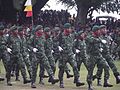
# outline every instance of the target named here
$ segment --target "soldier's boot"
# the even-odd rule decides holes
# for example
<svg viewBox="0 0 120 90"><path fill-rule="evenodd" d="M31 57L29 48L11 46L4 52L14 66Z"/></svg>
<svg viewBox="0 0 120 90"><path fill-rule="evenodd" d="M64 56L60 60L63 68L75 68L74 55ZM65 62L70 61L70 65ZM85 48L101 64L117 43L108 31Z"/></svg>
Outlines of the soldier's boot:
<svg viewBox="0 0 120 90"><path fill-rule="evenodd" d="M26 78L25 77L23 83L26 84L31 82L31 80L29 80Z"/></svg>
<svg viewBox="0 0 120 90"><path fill-rule="evenodd" d="M12 86L10 79L7 78L7 84L8 86Z"/></svg>
<svg viewBox="0 0 120 90"><path fill-rule="evenodd" d="M36 88L36 87L35 83L31 83L31 88Z"/></svg>
<svg viewBox="0 0 120 90"><path fill-rule="evenodd" d="M117 75L115 76L116 80L116 84L120 84L120 75Z"/></svg>
<svg viewBox="0 0 120 90"><path fill-rule="evenodd" d="M60 80L60 88L64 88L64 85L63 80Z"/></svg>
<svg viewBox="0 0 120 90"><path fill-rule="evenodd" d="M93 90L92 83L90 82L88 82L88 90Z"/></svg>
<svg viewBox="0 0 120 90"><path fill-rule="evenodd" d="M113 87L113 85L109 84L108 80L104 80L104 84L103 87Z"/></svg>
<svg viewBox="0 0 120 90"><path fill-rule="evenodd" d="M101 79L97 79L97 86L102 86L101 81Z"/></svg>
<svg viewBox="0 0 120 90"><path fill-rule="evenodd" d="M20 81L19 76L16 76L15 82L16 81Z"/></svg>
<svg viewBox="0 0 120 90"><path fill-rule="evenodd" d="M78 77L76 78L75 76L74 83L76 83L77 88L78 86L82 86L85 85L82 81L81 83Z"/></svg>
<svg viewBox="0 0 120 90"><path fill-rule="evenodd" d="M5 79L1 77L0 76L0 81L4 81Z"/></svg>
<svg viewBox="0 0 120 90"><path fill-rule="evenodd" d="M44 85L43 77L40 77L39 84Z"/></svg>
<svg viewBox="0 0 120 90"><path fill-rule="evenodd" d="M54 84L56 83L59 82L59 79L55 79L53 75L51 76L50 77L48 82L52 82L50 83Z"/></svg>
<svg viewBox="0 0 120 90"><path fill-rule="evenodd" d="M70 78L74 76L70 74L69 71L65 71L67 75L67 78Z"/></svg>
<svg viewBox="0 0 120 90"><path fill-rule="evenodd" d="M97 77L96 75L95 75L93 75L92 79L93 81L98 78Z"/></svg>

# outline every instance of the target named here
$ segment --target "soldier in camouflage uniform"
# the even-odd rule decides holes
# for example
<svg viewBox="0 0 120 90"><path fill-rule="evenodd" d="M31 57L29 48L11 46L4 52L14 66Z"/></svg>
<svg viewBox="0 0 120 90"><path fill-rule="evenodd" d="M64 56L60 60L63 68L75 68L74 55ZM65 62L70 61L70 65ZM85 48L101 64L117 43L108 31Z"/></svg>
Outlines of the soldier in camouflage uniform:
<svg viewBox="0 0 120 90"><path fill-rule="evenodd" d="M114 75L116 79L116 84L119 84L120 82L120 74L117 69L117 68L114 63L113 59L110 54L110 49L109 40L107 35L106 26L105 25L101 25L100 28L102 36L101 37L103 43L102 46L103 50L102 51L102 55L106 60L108 64L112 70ZM100 80L101 82L101 77L103 70L103 68L102 67L98 67L98 69L96 75L93 76L93 81L96 77L98 81L98 85L101 85Z"/></svg>
<svg viewBox="0 0 120 90"><path fill-rule="evenodd" d="M45 46L44 44L45 49L45 53L49 61L49 62L54 74L55 74L56 67L55 63L55 59L54 59L52 54L53 42L51 35L51 32L49 27L45 27L44 29L45 37ZM44 70L45 72L44 65L42 64L40 64L40 82L38 83L43 84L44 84L42 80L43 76L44 76ZM47 81L50 82L50 79Z"/></svg>
<svg viewBox="0 0 120 90"><path fill-rule="evenodd" d="M54 78L54 75L53 70L52 70L47 57L45 54L44 46L45 42L45 39L43 31L43 27L41 25L37 25L39 26L36 26L34 36L33 36L29 39L28 46L29 44L29 49L35 53L36 57L36 59L32 60L32 72L33 70L32 75L32 81L31 86L32 88L36 88L35 84L37 71L38 65L41 61L47 71L48 74L50 78L51 83L54 84L58 82L59 80Z"/></svg>
<svg viewBox="0 0 120 90"><path fill-rule="evenodd" d="M21 48L21 40L18 34L18 31L16 26L13 26L10 28L11 32L9 38L9 43L11 50L12 48L11 54L12 52L12 56L17 64L19 65L20 70L23 77L23 82L24 84L32 82L30 81L32 80L28 80L27 77L25 66L25 64L20 50Z"/></svg>
<svg viewBox="0 0 120 90"><path fill-rule="evenodd" d="M58 60L58 67L59 65L59 60L61 60L62 59L61 54L58 47L59 45L59 43L60 39L59 41L60 37L60 32L61 34L60 29L57 25L53 30L54 30L53 33L53 54L56 64ZM70 70L68 64L66 64L65 69L65 73L66 71L67 78L73 77L74 76L70 74Z"/></svg>
<svg viewBox="0 0 120 90"><path fill-rule="evenodd" d="M63 77L64 72L65 68L67 62L72 66L74 74L74 82L76 85L77 86L81 86L85 84L83 83L81 83L79 79L79 72L77 67L77 63L76 63L73 51L72 52L73 42L74 40L71 33L72 33L71 27L70 23L66 23L64 26L64 30L62 34L62 41L59 47L60 52L61 50L62 59L58 62L60 63L59 68L59 76L60 84L60 88L64 88Z"/></svg>
<svg viewBox="0 0 120 90"><path fill-rule="evenodd" d="M7 84L8 86L12 86L10 79L11 77L11 62L9 52L10 54L10 48L8 48L8 42L6 37L4 33L4 27L2 24L0 27L0 59L2 59L5 69L6 73ZM5 79L1 78L2 81Z"/></svg>
<svg viewBox="0 0 120 90"><path fill-rule="evenodd" d="M20 39L21 37L21 53L24 61L27 67L28 72L31 79L32 73L32 68L31 63L29 57L28 49L27 44L27 39L23 30L23 28L24 27L20 26L18 28Z"/></svg>
<svg viewBox="0 0 120 90"><path fill-rule="evenodd" d="M89 54L89 59L87 61L88 72L87 79L88 86L88 90L93 90L92 86L92 82L93 72L95 65L99 63L99 66L100 64L102 68L103 67L105 71L105 75L104 86L107 86L108 85L109 73L109 68L108 64L104 58L102 57L101 50L102 46L101 48L101 43L102 43L100 39L100 35L99 26L95 26L97 25L93 26L92 30L93 32L91 35L87 36L86 40L87 52L88 56Z"/></svg>
<svg viewBox="0 0 120 90"><path fill-rule="evenodd" d="M76 36L76 39L73 46L74 50L75 54L76 52L76 57L75 55L78 69L79 72L80 70L81 64L84 63L84 64L87 69L87 65L86 62L88 58L86 50L85 36L85 32L81 31L79 31Z"/></svg>
<svg viewBox="0 0 120 90"><path fill-rule="evenodd" d="M116 53L117 51L119 58L120 60L120 28L117 28L115 37L115 41L117 45Z"/></svg>

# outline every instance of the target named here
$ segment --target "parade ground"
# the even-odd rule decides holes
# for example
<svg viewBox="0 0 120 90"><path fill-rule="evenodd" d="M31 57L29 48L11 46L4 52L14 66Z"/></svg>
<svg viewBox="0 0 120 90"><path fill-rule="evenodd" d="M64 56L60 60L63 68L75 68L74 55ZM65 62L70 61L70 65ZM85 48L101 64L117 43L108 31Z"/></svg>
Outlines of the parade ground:
<svg viewBox="0 0 120 90"><path fill-rule="evenodd" d="M59 88L59 83L58 83L54 85L53 85L49 83L48 84L48 79L44 79L45 83L45 84L44 86L37 83L39 83L39 78L37 75L37 79L36 84L37 88L36 89L32 89L31 86L31 84L28 84L24 85L22 81L22 77L20 77L20 81L21 79L20 83L19 81L15 81L15 77L12 77L12 81L11 79L13 86L8 86L6 85L6 81L0 82L0 90L87 90L87 86L86 79L87 71L84 66L85 65L82 65L81 70L80 78L84 83L85 81L85 86L80 87L76 87L74 83L73 85L73 80L74 78L67 79L66 76L66 74L64 74L64 78L65 88ZM111 71L110 69L110 78L109 82L114 85L113 86L112 88L108 88L100 87L100 86L98 87L96 83L97 83L97 80L96 80L93 82L94 90L120 90L120 84L117 85L115 82L115 79L112 72ZM5 76L5 72L3 66L3 65L0 61L0 69L1 67L0 73L1 71L0 75L4 77ZM117 64L118 70L119 72L120 70L120 61L115 61L116 66ZM56 76L55 76L57 79L58 68L57 69ZM96 70L96 68L94 71L95 74ZM102 84L103 82L103 77L102 79ZM104 76L105 75L101 76L104 77Z"/></svg>

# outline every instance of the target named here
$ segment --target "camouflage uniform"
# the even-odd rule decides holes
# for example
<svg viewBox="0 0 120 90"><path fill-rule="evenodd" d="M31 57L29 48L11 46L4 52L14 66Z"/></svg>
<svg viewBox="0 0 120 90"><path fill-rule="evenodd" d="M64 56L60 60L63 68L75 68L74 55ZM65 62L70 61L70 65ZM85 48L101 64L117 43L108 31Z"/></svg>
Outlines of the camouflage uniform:
<svg viewBox="0 0 120 90"><path fill-rule="evenodd" d="M15 26L13 26L9 29L12 31L9 38L9 43L12 50L12 55L14 59L16 62L17 63L18 63L21 73L23 77L24 82L23 83L25 84L30 82L30 80L27 80L27 76L26 72L25 65L21 52L20 48L21 50L21 40L17 32L17 27Z"/></svg>
<svg viewBox="0 0 120 90"><path fill-rule="evenodd" d="M47 57L46 57L44 48L45 38L43 32L43 30L41 33L42 27L43 26L39 25L34 29L36 30L34 36L30 38L28 43L29 45L29 49L35 53L36 57L36 59L32 60L32 70L33 68L32 73L32 81L31 86L32 88L36 88L35 84L37 71L39 61L40 62L42 62L42 63L47 71L47 72L50 77L51 83L54 84L60 80L54 79L53 74L53 72L50 65Z"/></svg>
<svg viewBox="0 0 120 90"><path fill-rule="evenodd" d="M8 43L5 35L3 31L4 30L4 26L0 26L0 59L2 59L5 69L6 73L7 83L8 86L12 86L11 81L10 83L11 73L11 65L10 56L7 50Z"/></svg>
<svg viewBox="0 0 120 90"><path fill-rule="evenodd" d="M31 63L29 57L28 49L27 44L27 39L24 33L23 32L23 28L22 27L18 27L19 35L21 39L21 53L24 61L27 67L28 72L31 79L32 73L32 68Z"/></svg>
<svg viewBox="0 0 120 90"><path fill-rule="evenodd" d="M87 50L87 54L89 55L89 59L87 61L88 73L87 78L87 82L89 86L88 85L88 90L93 90L92 87L92 83L93 71L96 64L102 65L100 66L103 67L105 71L105 79L104 77L106 84L107 82L107 81L109 78L109 68L108 64L104 58L102 57L101 50L101 41L99 37L100 36L96 36L90 35L91 36L87 36L86 40ZM92 30L94 31L92 32L95 32L99 30L99 27L97 26L93 26Z"/></svg>
<svg viewBox="0 0 120 90"><path fill-rule="evenodd" d="M47 33L51 33L49 26L48 28L47 26L44 30L45 36L45 40L46 38L44 46L45 48L45 53L49 61L49 62L54 74L55 74L56 67L55 63L55 59L53 58L52 51L53 45L53 41L50 34Z"/></svg>
<svg viewBox="0 0 120 90"><path fill-rule="evenodd" d="M79 72L80 70L81 65L83 62L86 68L87 68L86 62L88 58L86 50L86 45L85 40L81 37L79 36L83 33L85 33L83 31L79 31L74 44L73 46L74 48L74 52L76 53L76 57L75 55L78 69Z"/></svg>
<svg viewBox="0 0 120 90"><path fill-rule="evenodd" d="M107 41L102 44L103 52L102 50L102 55L106 60L108 64L112 70L114 75L116 79L116 82L117 84L120 83L120 78L119 77L120 75L118 71L116 66L115 66L112 56L111 58L110 49L110 45L109 44L110 40L109 40L107 35L102 35L101 39L103 42L103 40ZM99 79L101 79L103 68L100 66L98 66L98 69L96 75L95 74L94 78L97 77ZM100 26L102 30L103 29L106 27L103 25ZM98 86L100 84L98 80Z"/></svg>
<svg viewBox="0 0 120 90"><path fill-rule="evenodd" d="M59 61L62 59L61 54L58 47L59 45L59 43L60 39L59 41L60 37L60 28L58 27L56 27L52 30L54 30L53 35L53 56L55 60L55 62L56 64L58 60L58 67L59 65ZM66 75L67 73L67 78L73 77L74 76L69 73L70 71L68 64L66 64L65 69Z"/></svg>
<svg viewBox="0 0 120 90"><path fill-rule="evenodd" d="M63 83L63 77L64 71L66 64L67 63L68 63L72 66L74 74L74 83L76 83L76 86L80 86L85 84L83 82L82 84L79 80L79 72L77 67L77 63L76 63L73 51L72 52L73 42L74 40L70 31L71 29L70 30L71 25L68 23L67 22L64 26L64 32L62 34L62 40L61 45L60 45L63 50L61 50L62 59L59 61L60 65L59 66L59 73L60 87L63 88L64 88Z"/></svg>

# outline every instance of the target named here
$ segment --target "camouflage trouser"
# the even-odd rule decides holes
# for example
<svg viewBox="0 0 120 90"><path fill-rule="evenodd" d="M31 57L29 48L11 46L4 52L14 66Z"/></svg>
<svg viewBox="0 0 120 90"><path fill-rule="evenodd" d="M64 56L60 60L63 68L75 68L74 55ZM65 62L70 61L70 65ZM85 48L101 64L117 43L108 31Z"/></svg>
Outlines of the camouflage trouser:
<svg viewBox="0 0 120 90"><path fill-rule="evenodd" d="M87 79L88 84L91 84L92 83L93 71L96 64L97 64L102 68L104 68L105 72L105 74L104 79L107 80L109 79L109 66L105 59L103 58L101 54L97 54L99 55L90 55L90 57L87 61L88 72Z"/></svg>
<svg viewBox="0 0 120 90"><path fill-rule="evenodd" d="M50 65L53 71L53 73L55 73L56 67L55 60L52 54L51 50L46 50L45 53L48 59Z"/></svg>
<svg viewBox="0 0 120 90"><path fill-rule="evenodd" d="M103 56L106 60L110 68L112 69L114 76L118 76L119 74L119 73L116 66L115 65L113 60L111 56L109 55L103 54ZM98 66L98 69L96 75L98 79L101 79L103 68L100 67L102 66Z"/></svg>
<svg viewBox="0 0 120 90"><path fill-rule="evenodd" d="M13 54L14 61L15 59L16 61L19 66L19 68L23 77L24 81L27 77L26 70L24 61L21 53L17 52L16 54L16 52L11 54Z"/></svg>
<svg viewBox="0 0 120 90"><path fill-rule="evenodd" d="M59 68L61 64L59 62L62 58L61 54L59 53L54 53L53 56L55 60L55 62L56 64L58 60L58 66ZM66 64L65 68L65 72L70 72L70 70L68 64Z"/></svg>
<svg viewBox="0 0 120 90"><path fill-rule="evenodd" d="M45 53L39 52L38 51L35 55L34 53L30 55L33 55L30 57L34 58L32 60L32 83L35 83L37 74L38 65L41 61L42 63L44 66L44 67L46 70L49 76L52 76L53 74L53 70L52 70L47 57L46 57Z"/></svg>
<svg viewBox="0 0 120 90"><path fill-rule="evenodd" d="M62 58L63 59L59 60L59 79L62 80L63 80L63 76L66 64L67 63L68 63L72 66L74 74L75 79L76 78L79 78L79 72L77 66L77 64L75 60L74 54L72 52L70 55L63 53L62 54Z"/></svg>
<svg viewBox="0 0 120 90"><path fill-rule="evenodd" d="M24 51L22 54L23 58L27 68L30 78L31 78L32 74L32 67L29 57L29 53L28 53Z"/></svg>
<svg viewBox="0 0 120 90"><path fill-rule="evenodd" d="M87 65L86 60L87 62L87 56L85 57L81 56L83 55L78 54L76 54L75 58L76 56L77 67L79 72L80 70L81 65L83 62L87 70Z"/></svg>
<svg viewBox="0 0 120 90"><path fill-rule="evenodd" d="M5 68L7 81L10 81L11 75L11 66L12 66L9 53L8 52L4 50L2 52L0 49L0 59L2 59L3 63Z"/></svg>

